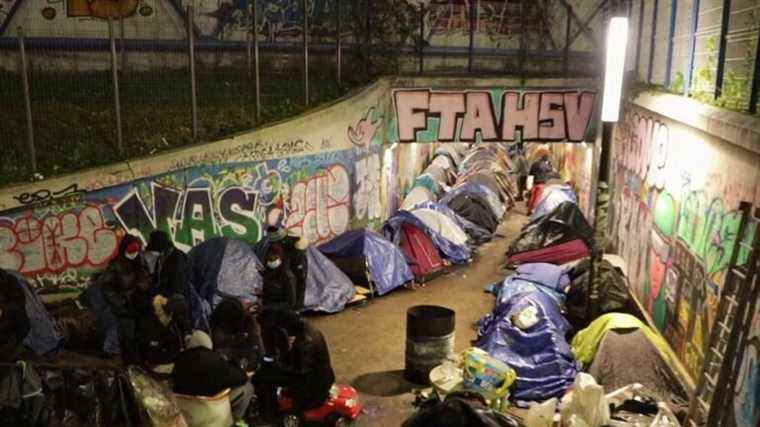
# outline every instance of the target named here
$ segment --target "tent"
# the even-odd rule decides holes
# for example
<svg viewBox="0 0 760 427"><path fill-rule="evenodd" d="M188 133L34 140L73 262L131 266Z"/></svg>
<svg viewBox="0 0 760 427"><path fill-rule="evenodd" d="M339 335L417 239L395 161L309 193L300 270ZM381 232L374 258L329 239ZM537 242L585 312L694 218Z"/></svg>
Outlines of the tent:
<svg viewBox="0 0 760 427"><path fill-rule="evenodd" d="M435 201L436 199L432 192L428 188L421 186L414 186L411 190L407 195L402 203L400 209L408 210L413 206L419 203L427 201Z"/></svg>
<svg viewBox="0 0 760 427"><path fill-rule="evenodd" d="M571 283L567 268L545 263L532 263L518 266L515 273L505 278L503 282L496 285L493 290L497 297L497 305L504 303L519 293L537 291L545 293L561 305L565 303L565 293Z"/></svg>
<svg viewBox="0 0 760 427"><path fill-rule="evenodd" d="M461 192L452 198L446 198L446 205L459 215L471 222L485 229L492 234L496 231L500 219L494 214L488 203L482 196L475 194L469 194L465 192Z"/></svg>
<svg viewBox="0 0 760 427"><path fill-rule="evenodd" d="M317 311L333 313L343 310L346 304L354 298L356 291L351 279L344 273L327 257L311 244L307 249L307 275L304 302L304 311Z"/></svg>
<svg viewBox="0 0 760 427"><path fill-rule="evenodd" d="M225 297L237 298L244 302L251 303L257 301L257 296L261 291L263 283L259 271L262 265L251 247L244 242L223 237L216 237L208 240L192 248L188 255L188 265L186 273L186 297L188 301L194 328L208 328L208 317L219 302Z"/></svg>
<svg viewBox="0 0 760 427"><path fill-rule="evenodd" d="M449 240L431 228L409 211L400 210L387 220L382 229L384 235L387 239L395 244L399 244L401 235L400 234L402 224L408 224L421 230L428 236L444 258L454 263L461 264L468 262L471 256L470 248L465 244L460 245Z"/></svg>
<svg viewBox="0 0 760 427"><path fill-rule="evenodd" d="M417 177L413 183L413 187L423 187L429 190L432 195L438 195L442 190L441 185L432 174L424 173Z"/></svg>
<svg viewBox="0 0 760 427"><path fill-rule="evenodd" d="M423 208L416 208L410 211L410 212L420 219L424 224L444 237L457 245L464 246L468 244L469 238L462 228L459 227L454 220L439 211Z"/></svg>
<svg viewBox="0 0 760 427"><path fill-rule="evenodd" d="M560 185L548 185L544 187L539 200L536 205L530 218L532 220L534 220L550 213L558 206L564 202L568 202L577 204L577 197L576 195L570 186L564 184Z"/></svg>
<svg viewBox="0 0 760 427"><path fill-rule="evenodd" d="M24 308L29 319L30 325L29 331L23 340L23 344L30 349L37 355L42 356L52 352L60 348L63 343L63 337L49 314L47 310L26 278L19 273L14 271L5 271L11 276L16 279L18 286L24 291Z"/></svg>
<svg viewBox="0 0 760 427"><path fill-rule="evenodd" d="M480 184L486 187L494 193L498 195L501 202L506 201L508 197L508 193L507 188L502 186L497 179L494 174L480 171L471 174L464 178L463 182Z"/></svg>
<svg viewBox="0 0 760 427"><path fill-rule="evenodd" d="M441 187L447 186L451 181L453 175L444 168L434 163L432 163L424 170L423 174L427 174L432 176Z"/></svg>
<svg viewBox="0 0 760 427"><path fill-rule="evenodd" d="M491 240L492 236L490 232L487 229L468 220L458 214L446 205L439 203L427 201L415 205L410 211L414 213L417 209L427 209L439 212L451 219L457 226L465 232L474 244L479 245Z"/></svg>
<svg viewBox="0 0 760 427"><path fill-rule="evenodd" d="M439 254L437 249L430 239L424 232L409 224L403 224L401 227L399 246L406 256L413 274L418 281L422 281L441 271L444 267L444 263Z"/></svg>
<svg viewBox="0 0 760 427"><path fill-rule="evenodd" d="M449 205L449 201L464 193L470 195L476 195L486 202L488 208L497 220L497 221L501 219L506 211L506 209L501 202L497 193L484 185L473 182L466 182L462 183L459 183L450 191L446 195L440 199L441 203Z"/></svg>
<svg viewBox="0 0 760 427"><path fill-rule="evenodd" d="M513 265L534 262L546 262L554 264L561 264L582 258L588 255L591 240L593 236L593 230L587 222L575 203L564 202L549 214L536 219L526 224L520 234L511 244L507 252L507 265Z"/></svg>
<svg viewBox="0 0 760 427"><path fill-rule="evenodd" d="M497 359L507 364L516 371L517 377L512 393L513 398L522 401L543 401L552 397L560 397L573 382L580 369L564 336L570 326L562 315L559 305L549 296L542 292L530 292L516 295L497 307L492 313L479 321L478 338L475 345L484 350ZM535 323L521 325L514 319L527 311L535 311Z"/></svg>
<svg viewBox="0 0 760 427"><path fill-rule="evenodd" d="M434 157L443 156L447 157L451 162L454 167L458 167L462 160L462 152L461 147L459 147L455 144L443 144L436 149L434 153Z"/></svg>
<svg viewBox="0 0 760 427"><path fill-rule="evenodd" d="M453 161L449 155L443 154L436 154L431 163L431 164L439 167L446 171L455 171L456 169Z"/></svg>
<svg viewBox="0 0 760 427"><path fill-rule="evenodd" d="M374 286L378 295L383 295L413 279L413 274L407 263L404 255L398 247L376 232L366 229L359 229L344 233L319 246L318 250L332 260L355 284L364 283Z"/></svg>

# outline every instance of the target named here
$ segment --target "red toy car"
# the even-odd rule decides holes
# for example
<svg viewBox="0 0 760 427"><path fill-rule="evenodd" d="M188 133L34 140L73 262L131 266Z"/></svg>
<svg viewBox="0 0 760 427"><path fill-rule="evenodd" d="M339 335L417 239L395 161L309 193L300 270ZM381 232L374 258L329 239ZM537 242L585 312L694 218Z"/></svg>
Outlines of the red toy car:
<svg viewBox="0 0 760 427"><path fill-rule="evenodd" d="M297 427L301 426L303 422L310 423L320 423L338 427L348 426L358 417L362 409L358 401L358 393L354 388L349 386L335 384L330 391L330 396L326 402L320 407L306 411L301 414L289 414L284 417L283 422L283 427ZM286 396L281 394L279 400L280 411L287 413L292 409L292 399Z"/></svg>

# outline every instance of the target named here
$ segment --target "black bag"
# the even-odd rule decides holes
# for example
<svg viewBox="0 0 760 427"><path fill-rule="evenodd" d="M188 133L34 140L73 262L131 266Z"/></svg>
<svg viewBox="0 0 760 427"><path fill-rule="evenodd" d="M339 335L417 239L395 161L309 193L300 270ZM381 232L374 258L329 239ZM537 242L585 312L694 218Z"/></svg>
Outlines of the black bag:
<svg viewBox="0 0 760 427"><path fill-rule="evenodd" d="M486 404L482 396L476 393L468 392L455 392L448 395L444 401L432 402L425 405L415 414L402 423L402 427L516 427L520 425L515 419L491 410Z"/></svg>
<svg viewBox="0 0 760 427"><path fill-rule="evenodd" d="M628 280L619 269L605 259L595 265L599 298L597 304L589 311L587 307L590 262L590 258L585 258L568 272L572 282L566 301L567 318L575 330L583 329L598 316L608 313L615 312L638 315L628 290Z"/></svg>

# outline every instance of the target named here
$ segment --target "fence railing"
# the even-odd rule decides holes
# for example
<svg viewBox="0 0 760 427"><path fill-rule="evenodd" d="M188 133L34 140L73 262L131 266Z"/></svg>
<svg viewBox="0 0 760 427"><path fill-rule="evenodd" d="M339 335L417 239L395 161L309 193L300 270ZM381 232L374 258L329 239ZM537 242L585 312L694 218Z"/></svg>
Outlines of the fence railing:
<svg viewBox="0 0 760 427"><path fill-rule="evenodd" d="M754 114L758 114L758 99L760 89L760 2L748 0L633 0L631 11L631 41L634 45L629 58L641 80L650 84L663 86L666 90L733 110Z"/></svg>
<svg viewBox="0 0 760 427"><path fill-rule="evenodd" d="M0 112L5 125L0 127L0 148L8 161L0 163L0 184L77 170L128 158L151 155L169 148L216 139L298 113L310 106L339 97L350 88L382 73L487 74L534 76L597 76L599 57L594 50L601 42L602 7L584 18L583 0L506 1L500 0L397 2L389 0L278 1L291 6L288 23L272 21L272 0L249 0L245 11L199 11L171 0L180 19L169 30L156 25L150 38L140 27L130 23L135 16L88 20L85 29L72 34L59 27L9 27L12 18L0 19ZM208 16L236 16L233 25L207 26Z"/></svg>

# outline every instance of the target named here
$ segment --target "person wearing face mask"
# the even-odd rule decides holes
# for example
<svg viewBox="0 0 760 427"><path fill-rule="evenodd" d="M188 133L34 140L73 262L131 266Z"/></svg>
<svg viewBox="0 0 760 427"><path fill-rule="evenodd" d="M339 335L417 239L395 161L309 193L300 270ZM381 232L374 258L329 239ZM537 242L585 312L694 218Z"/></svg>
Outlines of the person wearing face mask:
<svg viewBox="0 0 760 427"><path fill-rule="evenodd" d="M174 295L184 293L185 287L185 273L187 262L187 257L185 253L177 249L172 242L170 237L166 232L159 230L155 230L150 234L145 256L157 293L169 298Z"/></svg>
<svg viewBox="0 0 760 427"><path fill-rule="evenodd" d="M297 303L296 278L289 264L285 259L285 250L281 242L271 244L266 255L266 264L262 274L263 282L263 293L262 298L263 306L269 308L286 308L291 309L296 307Z"/></svg>

